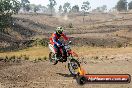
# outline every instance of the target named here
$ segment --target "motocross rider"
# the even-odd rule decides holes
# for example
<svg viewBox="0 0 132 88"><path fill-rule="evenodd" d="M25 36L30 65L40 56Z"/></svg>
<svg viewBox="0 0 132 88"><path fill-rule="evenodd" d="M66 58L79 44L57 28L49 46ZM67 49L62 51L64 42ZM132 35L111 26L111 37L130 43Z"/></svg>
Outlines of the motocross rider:
<svg viewBox="0 0 132 88"><path fill-rule="evenodd" d="M64 28L63 30L63 27L57 27L55 32L54 32L50 38L50 44L52 44L54 48L56 57L56 61L57 60L59 59L59 55L60 49L61 47L62 49L63 45L60 41L60 39L59 41L60 37L64 37L63 38L65 41L69 39L68 38L63 32ZM64 51L62 51L62 56L64 56Z"/></svg>

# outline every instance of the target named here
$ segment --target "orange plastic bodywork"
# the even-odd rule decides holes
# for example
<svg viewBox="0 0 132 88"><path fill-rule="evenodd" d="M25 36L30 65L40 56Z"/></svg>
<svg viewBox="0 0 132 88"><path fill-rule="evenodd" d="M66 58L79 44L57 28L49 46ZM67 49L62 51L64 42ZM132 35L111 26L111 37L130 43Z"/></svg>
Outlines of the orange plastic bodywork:
<svg viewBox="0 0 132 88"><path fill-rule="evenodd" d="M72 50L69 52L72 56L77 57L79 56L74 52Z"/></svg>
<svg viewBox="0 0 132 88"><path fill-rule="evenodd" d="M86 74L86 72L83 68L79 67L78 69L79 75L85 76Z"/></svg>

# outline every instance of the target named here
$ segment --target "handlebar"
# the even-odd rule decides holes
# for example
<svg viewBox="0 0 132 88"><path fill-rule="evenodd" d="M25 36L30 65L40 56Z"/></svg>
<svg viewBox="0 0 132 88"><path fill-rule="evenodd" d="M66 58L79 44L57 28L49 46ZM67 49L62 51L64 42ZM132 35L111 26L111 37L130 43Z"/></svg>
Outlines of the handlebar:
<svg viewBox="0 0 132 88"><path fill-rule="evenodd" d="M73 42L69 41L68 44L62 44L65 45L69 45Z"/></svg>
<svg viewBox="0 0 132 88"><path fill-rule="evenodd" d="M68 44L62 43L60 47L65 46L66 46L72 43L73 42L69 41Z"/></svg>
<svg viewBox="0 0 132 88"><path fill-rule="evenodd" d="M70 40L68 44L71 44L72 42Z"/></svg>

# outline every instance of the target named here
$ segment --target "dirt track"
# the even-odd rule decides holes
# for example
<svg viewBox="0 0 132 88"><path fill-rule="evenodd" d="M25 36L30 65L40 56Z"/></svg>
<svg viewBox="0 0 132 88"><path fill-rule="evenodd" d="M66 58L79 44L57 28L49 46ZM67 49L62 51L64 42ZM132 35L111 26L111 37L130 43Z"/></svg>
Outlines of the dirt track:
<svg viewBox="0 0 132 88"><path fill-rule="evenodd" d="M49 61L38 62L36 63L29 61L23 61L20 63L5 63L1 61L0 64L0 88L130 88L132 87L132 83L128 84L87 84L83 86L79 86L76 82L76 80L71 76L69 74L67 67L64 67L68 64L64 63L60 63L56 65L55 66L51 65ZM118 58L113 59L115 60L107 59L108 60L102 59L95 60L91 59L84 59L82 65L86 70L88 73L95 74L97 73L106 74L128 74L132 75L132 69L130 69L132 65L132 59L128 58L123 58L119 60Z"/></svg>

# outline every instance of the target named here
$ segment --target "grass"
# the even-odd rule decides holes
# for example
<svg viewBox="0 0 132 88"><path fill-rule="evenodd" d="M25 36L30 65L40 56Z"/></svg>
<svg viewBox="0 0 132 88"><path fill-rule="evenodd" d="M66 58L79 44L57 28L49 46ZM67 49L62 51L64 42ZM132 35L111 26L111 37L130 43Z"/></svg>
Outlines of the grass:
<svg viewBox="0 0 132 88"><path fill-rule="evenodd" d="M83 57L96 56L94 57L102 55L106 56L120 54L132 53L132 47L122 48L107 48L91 47L85 46L83 47L74 47L72 48L74 52L75 51L79 56L79 57ZM6 57L6 56L10 57L15 56L15 57L19 57L23 55L25 55L31 59L32 57L32 59L39 58L45 58L43 59L47 58L50 51L48 48L49 47L43 47L39 46L37 47L33 47L26 49L14 52L10 52L0 53L0 57Z"/></svg>
<svg viewBox="0 0 132 88"><path fill-rule="evenodd" d="M82 47L74 47L73 50L76 50L74 51L78 53L80 57L83 56L83 57L96 56L94 57L99 56L104 56L115 55L120 54L124 55L122 54L132 53L132 47L120 48L107 48L93 47L89 47L86 46Z"/></svg>
<svg viewBox="0 0 132 88"><path fill-rule="evenodd" d="M48 57L49 52L48 48L44 47L39 47L41 46L37 47L33 47L26 49L13 52L10 52L0 53L0 57L5 57L6 56L10 57L15 55L15 56L19 57L25 55L29 57L30 58L41 58Z"/></svg>

